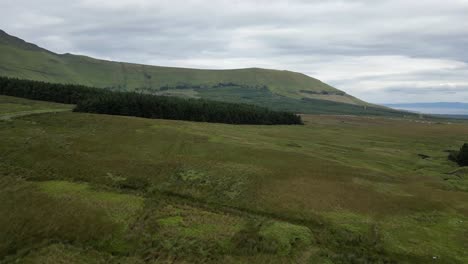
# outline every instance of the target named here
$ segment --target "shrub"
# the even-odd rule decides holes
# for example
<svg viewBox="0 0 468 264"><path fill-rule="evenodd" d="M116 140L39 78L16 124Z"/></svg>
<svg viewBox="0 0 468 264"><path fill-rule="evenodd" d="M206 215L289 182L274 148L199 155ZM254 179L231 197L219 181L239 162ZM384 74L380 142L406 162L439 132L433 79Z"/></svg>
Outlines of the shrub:
<svg viewBox="0 0 468 264"><path fill-rule="evenodd" d="M465 143L461 148L459 151L451 151L448 158L453 161L458 163L461 166L468 166L468 143Z"/></svg>
<svg viewBox="0 0 468 264"><path fill-rule="evenodd" d="M468 143L465 143L461 148L459 153L458 156L458 162L460 166L468 166Z"/></svg>
<svg viewBox="0 0 468 264"><path fill-rule="evenodd" d="M458 164L458 159L459 151L450 151L449 154L448 159L454 162L457 162Z"/></svg>

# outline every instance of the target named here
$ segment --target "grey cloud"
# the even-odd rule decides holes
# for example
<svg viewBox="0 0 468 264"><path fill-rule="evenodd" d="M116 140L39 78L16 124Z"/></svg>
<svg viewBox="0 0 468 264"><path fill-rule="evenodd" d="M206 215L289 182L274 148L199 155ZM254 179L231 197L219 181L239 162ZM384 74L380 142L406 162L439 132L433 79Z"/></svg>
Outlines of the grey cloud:
<svg viewBox="0 0 468 264"><path fill-rule="evenodd" d="M2 8L0 12L0 24L7 32L58 52L74 52L108 59L144 63L163 63L170 66L196 66L197 61L205 60L204 67L221 68L232 65L243 67L257 66L295 70L311 74L319 74L319 78L371 100L385 95L396 86L393 82L441 81L448 82L468 82L467 68L442 68L429 71L413 70L407 73L375 72L370 65L362 68L370 74L356 77L354 72L347 73L341 66L346 63L346 57L359 58L369 56L399 56L416 59L428 58L468 63L468 5L467 1L447 0L435 0L417 1L395 0L326 1L284 0L268 1L264 0L218 1L198 0L174 1L128 0L74 1L67 5L58 0L35 1L31 0L0 0ZM321 78L321 69L328 61L336 64L336 77L328 72ZM385 85L391 90L380 89L370 92L372 87L361 87L365 83ZM402 92L405 88L411 94L411 86L401 86ZM366 95L380 92L381 96L371 97Z"/></svg>
<svg viewBox="0 0 468 264"><path fill-rule="evenodd" d="M461 91L465 92L468 91L468 85L462 85L464 86L448 87L436 87L432 86L420 87L410 87L412 86L407 87L401 86L403 87L388 87L384 89L385 92L392 93L414 94L426 94L430 93L441 94L456 94L461 92Z"/></svg>
<svg viewBox="0 0 468 264"><path fill-rule="evenodd" d="M385 74L381 74L357 77L335 80L333 82L338 85L344 85L349 82L366 81L378 81L385 82L398 81L402 82L421 81L430 81L449 82L451 81L468 82L468 65L465 67L450 69L427 70L425 71L416 71L409 73Z"/></svg>

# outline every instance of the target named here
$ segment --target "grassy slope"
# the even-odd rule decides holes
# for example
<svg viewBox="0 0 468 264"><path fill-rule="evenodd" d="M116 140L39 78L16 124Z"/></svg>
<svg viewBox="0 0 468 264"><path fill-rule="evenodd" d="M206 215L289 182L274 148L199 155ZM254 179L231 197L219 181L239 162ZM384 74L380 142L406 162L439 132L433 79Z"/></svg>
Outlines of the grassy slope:
<svg viewBox="0 0 468 264"><path fill-rule="evenodd" d="M22 99L8 96L0 96L0 120L6 121L22 116L38 114L50 113L54 113L67 111L71 111L74 105L70 105L55 103L45 102L41 101L27 100Z"/></svg>
<svg viewBox="0 0 468 264"><path fill-rule="evenodd" d="M404 263L428 263L436 257L439 263L467 263L468 257L466 250L468 223L468 173L447 160L446 149L457 149L466 139L468 128L466 123L445 124L406 120L357 117L305 116L306 125L302 127L276 126L238 126L72 113L59 113L20 117L13 120L0 122L0 195L3 202L0 208L0 253L10 252L8 260L23 256L26 263L60 261L70 263L141 263L142 258L181 262L185 260L265 263L295 261L301 263L341 263L367 256L375 256L372 263L385 258ZM5 251L5 241L19 241L21 251ZM2 102L27 104L28 100L2 98ZM48 243L27 239L41 236L52 240ZM264 237L263 242L255 240L255 233ZM429 159L421 159L418 154L428 155ZM258 247L248 247L253 240ZM32 222L28 218L42 220Z"/></svg>
<svg viewBox="0 0 468 264"><path fill-rule="evenodd" d="M340 91L318 80L302 74L288 71L271 70L255 68L231 70L204 70L151 66L98 60L89 57L67 54L63 55L55 54L46 50L25 42L0 31L0 75L4 76L61 83L74 83L100 87L113 87L117 89L130 90L145 88L156 92L160 87L167 86L173 87L179 84L202 85L211 86L221 83L234 83L247 86L252 90L258 90L254 87L266 85L271 95L283 97L289 100L296 100L295 104L302 110L298 112L309 112L311 107L303 107L302 105L313 105L318 101L301 102L302 98L316 99L344 103L342 107L347 108L348 104L372 106L349 95L322 95L307 93L324 91L334 93ZM193 95L187 90L189 96L211 98L213 91L207 93L195 91ZM216 98L227 98L232 94L222 89L215 91ZM185 94L173 89L171 94L179 96ZM248 92L237 99L243 102ZM350 109L338 110L344 113ZM381 109L386 109L379 106L373 106ZM275 106L276 101L269 104ZM296 106L290 109L295 110Z"/></svg>
<svg viewBox="0 0 468 264"><path fill-rule="evenodd" d="M2 44L0 48L0 52L2 64L0 70L1 75L62 83L71 82L100 87L123 86L130 90L140 87L154 87L158 88L165 85L174 85L183 83L215 85L221 82L234 82L251 86L268 85L274 92L288 96L297 97L300 90L321 91L337 91L336 89L308 76L298 73L283 71L253 68L249 69L227 70L205 70L163 67L114 62L94 59L89 57L66 54L60 55L41 50L19 48L15 46Z"/></svg>
<svg viewBox="0 0 468 264"><path fill-rule="evenodd" d="M35 111L48 111L65 110L63 109L71 110L73 106L64 104L47 102L41 101L29 100L25 100L25 99L7 96L0 96L0 115L13 114Z"/></svg>

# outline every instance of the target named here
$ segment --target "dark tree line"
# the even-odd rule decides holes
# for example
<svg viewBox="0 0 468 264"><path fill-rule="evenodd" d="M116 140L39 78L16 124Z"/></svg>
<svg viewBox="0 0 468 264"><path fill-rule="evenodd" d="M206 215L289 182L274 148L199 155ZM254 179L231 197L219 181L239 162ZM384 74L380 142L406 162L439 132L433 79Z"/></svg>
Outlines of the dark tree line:
<svg viewBox="0 0 468 264"><path fill-rule="evenodd" d="M76 104L83 100L101 95L107 94L112 92L106 90L88 87L80 85L64 84L55 84L36 81L24 80L13 78L0 77L0 94L36 100L47 101L68 104Z"/></svg>
<svg viewBox="0 0 468 264"><path fill-rule="evenodd" d="M198 99L187 99L127 92L114 92L106 90L78 85L60 84L54 84L42 82L0 77L0 94L38 100L48 101L71 104L76 104L74 111L116 115L135 116L139 117L211 122L235 124L302 124L301 117L292 113L272 111L266 108L245 104L228 103Z"/></svg>
<svg viewBox="0 0 468 264"><path fill-rule="evenodd" d="M165 85L159 88L160 91L165 91L175 89L192 89L196 90L198 89L217 88L234 87L255 89L268 90L268 87L265 85L251 85L241 84L230 82L221 82L213 85L203 84L191 84L183 83L171 86L169 85Z"/></svg>
<svg viewBox="0 0 468 264"><path fill-rule="evenodd" d="M346 95L346 93L341 91L314 91L304 90L300 90L300 92L304 93L320 95L338 95L342 96Z"/></svg>
<svg viewBox="0 0 468 264"><path fill-rule="evenodd" d="M135 116L149 118L155 118L209 122L236 124L300 124L301 120L299 116L285 112L279 112L271 111L265 108L244 104L236 104L197 99L185 99L173 97L157 96L134 93L109 93L95 98L79 101L74 111L118 115Z"/></svg>

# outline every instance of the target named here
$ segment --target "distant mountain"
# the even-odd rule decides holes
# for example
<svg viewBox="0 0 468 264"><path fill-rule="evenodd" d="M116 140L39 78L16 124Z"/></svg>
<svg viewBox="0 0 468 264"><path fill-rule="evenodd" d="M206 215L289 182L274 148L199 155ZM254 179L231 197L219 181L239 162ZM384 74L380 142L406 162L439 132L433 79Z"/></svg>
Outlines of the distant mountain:
<svg viewBox="0 0 468 264"><path fill-rule="evenodd" d="M468 115L468 103L452 102L435 102L431 103L411 103L389 104L384 105L392 108L405 110L414 112L430 114L451 115Z"/></svg>
<svg viewBox="0 0 468 264"><path fill-rule="evenodd" d="M79 84L120 91L134 91L152 94L184 97L203 98L223 101L249 103L271 108L277 110L284 110L302 113L339 114L399 115L404 113L387 108L370 104L360 100L318 80L297 72L254 68L230 70L208 70L152 66L101 60L89 57L69 54L57 54L8 34L0 29L0 76L11 77L57 83L66 83Z"/></svg>
<svg viewBox="0 0 468 264"><path fill-rule="evenodd" d="M442 114L432 114L432 116L445 118L456 119L461 119L466 120L464 119L468 120L468 115L458 115Z"/></svg>

